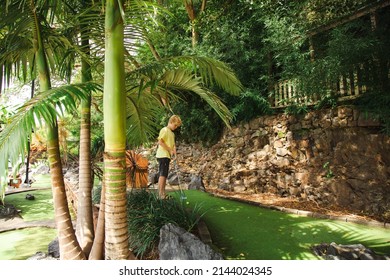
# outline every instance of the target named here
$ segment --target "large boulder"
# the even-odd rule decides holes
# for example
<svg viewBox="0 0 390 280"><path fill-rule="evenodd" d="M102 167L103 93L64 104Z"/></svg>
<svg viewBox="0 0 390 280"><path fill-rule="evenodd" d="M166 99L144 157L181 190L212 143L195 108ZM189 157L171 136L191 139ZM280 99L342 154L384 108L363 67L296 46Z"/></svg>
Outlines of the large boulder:
<svg viewBox="0 0 390 280"><path fill-rule="evenodd" d="M170 223L163 226L160 231L160 240L158 248L160 260L224 260L221 254L216 252L208 245L202 242L199 238L183 229L173 224Z"/></svg>
<svg viewBox="0 0 390 280"><path fill-rule="evenodd" d="M193 175L189 184L188 185L188 189L191 190L198 190L205 191L205 188L202 179L202 177L198 175Z"/></svg>

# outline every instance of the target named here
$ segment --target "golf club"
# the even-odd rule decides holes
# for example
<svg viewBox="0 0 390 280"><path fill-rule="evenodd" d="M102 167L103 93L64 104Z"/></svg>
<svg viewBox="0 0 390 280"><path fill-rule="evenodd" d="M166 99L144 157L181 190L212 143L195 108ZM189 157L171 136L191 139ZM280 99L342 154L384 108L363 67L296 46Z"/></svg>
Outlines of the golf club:
<svg viewBox="0 0 390 280"><path fill-rule="evenodd" d="M188 198L185 195L183 190L182 190L180 181L179 170L177 162L177 158L176 157L173 161L174 163L174 167L175 171L178 181L179 188L180 194L180 198L181 200L185 200Z"/></svg>

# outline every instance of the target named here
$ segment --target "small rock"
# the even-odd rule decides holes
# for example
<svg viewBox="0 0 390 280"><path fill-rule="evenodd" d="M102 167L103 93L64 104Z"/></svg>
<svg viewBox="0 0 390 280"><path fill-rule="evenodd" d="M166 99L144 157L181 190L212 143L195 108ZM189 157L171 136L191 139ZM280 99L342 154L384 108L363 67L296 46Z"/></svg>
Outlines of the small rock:
<svg viewBox="0 0 390 280"><path fill-rule="evenodd" d="M49 243L48 248L48 255L54 258L58 259L60 258L60 254L59 243L58 238L55 239Z"/></svg>
<svg viewBox="0 0 390 280"><path fill-rule="evenodd" d="M35 200L35 196L31 194L27 194L25 198L25 199L30 200Z"/></svg>

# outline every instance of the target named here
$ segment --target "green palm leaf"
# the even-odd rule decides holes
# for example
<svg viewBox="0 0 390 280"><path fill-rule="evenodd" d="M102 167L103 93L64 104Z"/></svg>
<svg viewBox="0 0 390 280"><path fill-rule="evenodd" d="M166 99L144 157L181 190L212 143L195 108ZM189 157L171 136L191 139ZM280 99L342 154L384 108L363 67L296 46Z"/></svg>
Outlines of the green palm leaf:
<svg viewBox="0 0 390 280"><path fill-rule="evenodd" d="M139 68L128 74L131 76L138 75L148 76L151 80L163 76L165 71L175 69L185 69L194 73L198 77L200 77L204 86L218 86L226 92L233 95L237 95L242 92L243 86L236 76L233 70L225 63L215 59L207 57L195 56L179 56L175 57L162 59Z"/></svg>
<svg viewBox="0 0 390 280"><path fill-rule="evenodd" d="M239 94L242 90L242 86L232 70L224 63L210 58L191 56L180 56L172 58L162 59L153 63L148 64L127 73L126 80L126 84L132 86L128 93L128 99L130 103L128 106L128 125L127 138L129 143L136 146L146 142L154 140L155 134L158 128L155 122L163 106L169 106L170 102L179 100L179 94L196 94L210 105L229 128L233 117L228 109L217 95L209 90L208 87L214 85L220 87L228 93L235 95ZM164 105L161 100L166 101Z"/></svg>
<svg viewBox="0 0 390 280"><path fill-rule="evenodd" d="M54 123L57 116L64 114L66 112L71 112L77 109L77 102L85 98L93 91L101 90L100 86L94 83L85 83L77 85L68 85L52 89L38 94L23 105L18 108L14 116L9 119L4 129L0 134L0 178L5 177L8 169L8 162L15 164L20 157L24 157L31 134L39 125Z"/></svg>
<svg viewBox="0 0 390 280"><path fill-rule="evenodd" d="M156 121L157 121L162 109L161 104L157 97L149 93L138 94L136 87L128 92L127 97L127 124L126 135L128 144L132 147L137 147L150 141L154 138L159 125Z"/></svg>
<svg viewBox="0 0 390 280"><path fill-rule="evenodd" d="M178 92L191 92L196 94L208 103L220 117L229 128L232 120L233 116L229 110L224 104L220 98L214 93L204 87L204 84L202 79L187 71L179 70L175 70L173 71L167 71L164 75L162 79L166 90L173 93Z"/></svg>

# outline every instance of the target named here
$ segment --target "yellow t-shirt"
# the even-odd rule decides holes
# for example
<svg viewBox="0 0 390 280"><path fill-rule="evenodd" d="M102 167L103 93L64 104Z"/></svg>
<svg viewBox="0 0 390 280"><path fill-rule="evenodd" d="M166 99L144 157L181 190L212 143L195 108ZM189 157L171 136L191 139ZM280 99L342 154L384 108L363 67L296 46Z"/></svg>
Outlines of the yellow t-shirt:
<svg viewBox="0 0 390 280"><path fill-rule="evenodd" d="M165 127L161 129L158 137L158 140L162 139L168 147L170 147L172 150L175 145L175 136L173 132L167 127ZM156 157L159 158L171 158L170 153L160 145L159 145L156 153Z"/></svg>

